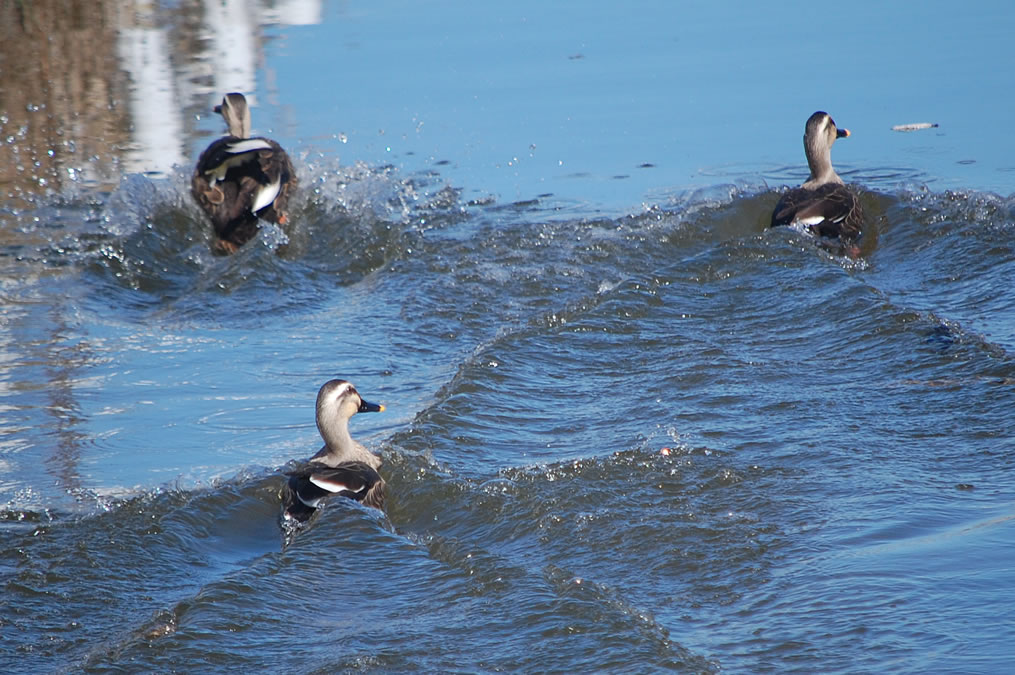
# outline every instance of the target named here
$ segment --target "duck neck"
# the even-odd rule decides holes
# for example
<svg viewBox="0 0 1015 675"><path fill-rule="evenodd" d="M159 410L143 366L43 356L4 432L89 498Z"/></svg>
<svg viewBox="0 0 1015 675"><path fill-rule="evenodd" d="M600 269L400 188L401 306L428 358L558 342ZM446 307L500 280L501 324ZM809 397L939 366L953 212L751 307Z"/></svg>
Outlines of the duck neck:
<svg viewBox="0 0 1015 675"><path fill-rule="evenodd" d="M834 183L843 184L842 179L837 175L832 166L830 158L830 148L808 146L805 140L805 149L810 171L810 177L803 187L815 187L829 183Z"/></svg>
<svg viewBox="0 0 1015 675"><path fill-rule="evenodd" d="M231 119L228 125L230 135L243 139L249 138L250 132L250 122L249 111L244 116L239 119Z"/></svg>
<svg viewBox="0 0 1015 675"><path fill-rule="evenodd" d="M356 446L351 436L346 422L342 421L329 425L319 426L319 430L326 445L314 458L327 458L329 464L335 464L356 459Z"/></svg>
<svg viewBox="0 0 1015 675"><path fill-rule="evenodd" d="M227 108L223 109L223 116L226 121L229 134L232 136L243 139L249 138L250 133L251 121L250 112L244 101L230 106Z"/></svg>

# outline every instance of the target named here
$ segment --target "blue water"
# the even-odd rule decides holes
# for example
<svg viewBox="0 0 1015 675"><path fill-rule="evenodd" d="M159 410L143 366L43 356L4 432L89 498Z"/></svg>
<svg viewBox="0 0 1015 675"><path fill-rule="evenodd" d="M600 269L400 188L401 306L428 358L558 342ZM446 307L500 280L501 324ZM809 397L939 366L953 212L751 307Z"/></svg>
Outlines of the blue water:
<svg viewBox="0 0 1015 675"><path fill-rule="evenodd" d="M127 92L97 118L68 116L59 96L36 101L33 78L0 71L4 165L0 214L0 668L6 672L91 671L790 671L1008 672L1015 663L1011 606L1015 536L1011 411L1015 402L1015 196L1005 131L1013 96L1008 5L789 5L637 4L288 3L271 7L242 3L161 6L117 16L121 70L105 73L108 90ZM253 102L254 131L278 139L292 154L301 183L287 231L268 225L233 257L212 255L210 228L188 193L192 162L223 126L209 110L227 89L244 89ZM313 407L318 387L341 376L388 410L352 419L352 435L382 456L389 501L385 513L335 501L288 541L279 526L281 470L320 448ZM820 108L853 133L833 148L836 169L859 188L870 221L856 257L843 256L795 230L766 228L781 188L804 181L803 122ZM8 20L3 49L32 56L39 35ZM65 34L42 10L25 25ZM903 134L890 127L917 121L939 126ZM94 72L67 60L67 79Z"/></svg>
<svg viewBox="0 0 1015 675"><path fill-rule="evenodd" d="M768 176L779 167L802 165L802 124L813 110L826 109L855 135L835 147L835 164L847 169L901 167L937 188L974 188L1008 193L1015 164L1000 137L1009 122L1006 110L1015 75L999 65L1010 61L1007 40L1012 10L1004 3L985 3L956 12L945 2L917 6L859 2L842 9L803 3L720 7L701 2L667 8L655 3L518 3L494 9L443 2L416 8L393 2L369 9L344 3L325 6L327 20L320 25L285 31L271 48L273 93L281 105L270 125L277 134L374 165L391 162L410 171L436 167L447 180L471 193L492 193L505 200L527 199L545 192L616 211L636 207L649 195L722 182L716 175ZM892 126L912 122L938 122L939 128L921 133L890 132ZM330 135L344 134L348 142L337 145Z"/></svg>

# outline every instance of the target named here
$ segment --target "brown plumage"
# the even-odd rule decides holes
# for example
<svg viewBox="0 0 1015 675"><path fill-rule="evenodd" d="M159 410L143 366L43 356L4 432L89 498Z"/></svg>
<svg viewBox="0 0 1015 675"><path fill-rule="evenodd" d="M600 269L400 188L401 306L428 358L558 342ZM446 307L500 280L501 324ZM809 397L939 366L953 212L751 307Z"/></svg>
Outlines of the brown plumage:
<svg viewBox="0 0 1015 675"><path fill-rule="evenodd" d="M324 384L318 394L316 408L317 427L326 444L309 460L306 466L286 474L288 478L282 494L284 515L299 522L306 521L315 511L322 500L333 495L346 497L378 509L383 509L385 483L377 471L381 464L381 459L351 437L348 428L349 419L358 412L381 412L385 406L364 401L350 382L336 378Z"/></svg>
<svg viewBox="0 0 1015 675"><path fill-rule="evenodd" d="M258 218L284 225L288 220L287 207L289 196L298 183L291 161L282 147L276 141L260 137L250 138L250 114L245 97L238 93L229 93L214 110L222 115L228 125L228 135L215 141L200 155L192 180L192 195L212 222L216 235L215 250L222 253L231 253L255 236L258 230Z"/></svg>
<svg viewBox="0 0 1015 675"><path fill-rule="evenodd" d="M857 195L847 187L831 166L830 154L832 145L837 138L850 136L848 129L838 129L830 116L825 112L817 111L809 118L806 125L804 139L805 152L810 170L810 178L799 187L790 190L781 197L773 212L771 226L802 224L816 234L825 237L847 239L856 239L861 235L864 222L862 209Z"/></svg>

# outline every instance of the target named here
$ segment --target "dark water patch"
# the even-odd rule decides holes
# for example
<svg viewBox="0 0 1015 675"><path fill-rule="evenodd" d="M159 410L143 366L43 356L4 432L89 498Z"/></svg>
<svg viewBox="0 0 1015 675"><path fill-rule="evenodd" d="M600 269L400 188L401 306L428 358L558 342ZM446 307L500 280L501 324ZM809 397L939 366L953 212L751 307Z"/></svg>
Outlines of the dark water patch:
<svg viewBox="0 0 1015 675"><path fill-rule="evenodd" d="M774 255L764 229L751 222L768 209L765 196L740 204L696 209L696 221L687 215L655 212L616 221L551 223L542 227L536 238L519 239L517 233L488 231L497 258L472 269L468 264L447 268L458 280L476 288L460 294L480 301L471 307L458 304L447 319L457 319L468 336L470 316L483 317L497 292L490 280L515 280L517 305L499 319L500 332L492 337L472 334L481 346L466 353L455 380L468 387L458 392L452 383L440 396L449 398L445 410L429 410L423 424L440 419L467 419L476 426L459 437L460 442L485 436L495 426L534 429L532 436L555 436L553 419L567 420L568 435L590 423L563 412L547 415L543 405L562 411L568 406L586 409L592 401L620 395L620 407L636 411L639 394L650 402L661 390L638 392L638 384L677 354L685 354L690 364L703 347L720 336L725 307L736 308L738 321L750 320L743 307L758 307L765 322L752 331L760 337L756 347L769 351L781 349L788 341L814 345L809 351L819 363L830 353L842 357L855 345L847 330L833 328L837 321L818 321L793 338L784 333L785 320L778 296L788 292L800 295L789 304L802 303L837 316L845 309L841 300L829 305L843 281L849 286L849 271L833 263L815 269L816 279L801 280L798 269L807 263L805 246ZM560 245L547 249L554 257L543 256L543 240L568 244L567 257L583 264L559 263ZM609 279L609 265L617 264L618 281L597 281L587 278L592 265ZM507 413L504 404L519 393L528 403L516 412ZM589 355L600 352L610 356L601 373ZM662 237L667 246L628 246L632 241L643 242ZM720 333L704 340L698 328L709 326ZM449 294L431 286L426 294L438 300ZM454 257L469 262L480 252L470 250ZM672 378L663 387L685 387L689 384ZM511 392L485 402L485 392ZM758 296L759 302L743 303L744 292ZM654 270L650 276L632 274L631 269ZM870 299L863 287L857 286L860 300ZM612 411L605 425L616 424L617 413ZM734 354L733 363L752 362ZM504 327L517 314L515 329ZM802 315L810 311L807 306L793 308ZM674 259L671 250L684 256Z"/></svg>
<svg viewBox="0 0 1015 675"><path fill-rule="evenodd" d="M1010 548L1010 513L997 518L954 524L955 512L942 511L932 516L945 519L929 529L915 512L909 516L909 523L890 533L882 526L872 543L859 542L807 559L806 564L789 565L773 585L771 594L759 597L760 602L745 612L744 619L759 611L779 616L767 629L758 632L775 644L792 636L799 642L794 653L812 653L811 658L822 659L828 668L850 670L858 664L871 666L896 661L914 669L929 667L964 668L975 662L975 669L993 670L1003 662L988 651L979 656L972 656L965 641L954 633L955 621L988 621L985 606L956 604L949 599L956 590L974 594L997 581L1002 573L996 555ZM967 555L984 555L978 562L960 573L939 554L958 536ZM853 642L861 635L867 645L862 655L853 654ZM818 656L817 645L827 646L828 651ZM834 615L834 619L821 618L821 611ZM924 586L923 579L931 584L918 593L914 589ZM913 532L913 525L923 525L922 532ZM914 613L925 617L921 622L913 620ZM815 621L823 627L815 631ZM994 637L985 637L989 645Z"/></svg>
<svg viewBox="0 0 1015 675"><path fill-rule="evenodd" d="M616 623L617 613L647 630L660 645L686 644L685 635L697 629L686 618L673 620L671 613L679 607L698 615L738 602L745 591L767 580L765 569L780 538L767 509L758 498L771 492L754 483L771 481L759 467L732 468L732 458L710 450L680 447L665 455L637 450L549 465L501 469L494 478L458 477L446 468L435 473L426 460L401 460L390 482L401 492L390 511L395 528L424 534L432 553L447 564L470 571L488 602L503 595L516 604L526 596L518 590L532 583L540 570L551 570L553 592L564 597L555 602L553 628L543 637L590 631L582 626L592 620L597 634L606 624L626 636L631 629ZM756 580L750 583L744 574L724 576L732 559L738 559ZM680 663L708 664L681 647ZM569 605L587 596L592 605ZM658 597L660 587L666 587L667 600ZM538 616L538 606L526 608Z"/></svg>
<svg viewBox="0 0 1015 675"><path fill-rule="evenodd" d="M695 203L683 210L669 211L652 209L643 214L614 219L552 221L506 226L499 213L484 210L475 214L470 223L424 235L419 254L392 266L396 274L418 274L421 263L427 267L423 285L411 290L406 304L414 310L408 317L417 329L430 330L426 324L439 325L449 340L469 336L472 343L491 340L489 313L494 310L501 333L509 326L560 324L596 306L618 283L625 282L638 269L641 278L629 280L636 284L655 283L644 272L668 265L675 252L686 257L689 246L703 250L725 239L746 236L764 229L753 223L744 226L743 210L753 220L768 206L728 206L730 213L708 216L715 207ZM693 212L712 219L702 223L692 219ZM505 284L513 289L510 298L500 291ZM465 240L456 233L471 232Z"/></svg>
<svg viewBox="0 0 1015 675"><path fill-rule="evenodd" d="M1011 200L984 193L950 193L917 193L904 196L888 215L890 237L871 260L872 266L865 276L897 304L940 317L942 321L960 323L965 329L977 332L1007 351L1015 344L1014 326L1007 319L1013 304L1005 290L1015 278L1015 244L1010 214Z"/></svg>
<svg viewBox="0 0 1015 675"><path fill-rule="evenodd" d="M644 614L595 584L575 589L560 571L502 579L509 584L509 593L477 593L472 570L446 564L456 555L444 553L439 545L421 548L337 504L331 506L281 555L269 555L202 587L191 596L158 613L112 647L90 654L84 664L99 670L127 661L158 669L178 657L210 667L255 665L268 657L278 666L303 664L307 648L314 651L326 667L349 667L354 664L391 664L422 668L451 667L476 646L460 639L481 627L485 644L501 646L496 652L486 651L490 667L532 667L537 663L563 665L584 652L589 663L596 659L619 663L635 658L663 658L674 663L702 662L669 642ZM520 607L525 607L525 630L514 619ZM398 598L396 603L370 602L369 599ZM324 587L330 592L308 594L308 589ZM264 640L271 635L270 646L265 653ZM602 640L615 641L604 651Z"/></svg>
<svg viewBox="0 0 1015 675"><path fill-rule="evenodd" d="M333 605L323 605L323 593L306 593L311 584L329 584L329 576L342 577L346 569L338 562L347 558L328 558L324 567L312 564L317 559L312 550L321 537L333 538L332 519L322 518L293 542L288 550L304 552L297 558L279 552L277 481L272 498L267 504L271 513L247 513L269 533L273 546L240 565L226 569L179 594L175 601L152 615L150 619L86 658L86 667L100 670L122 662L146 663L148 668L162 669L168 666L176 654L208 667L231 668L245 664L252 666L270 657L253 655L251 648L265 636L257 631L270 631L276 635L270 658L283 665L298 652L290 638L299 633L308 645L320 645L313 636L320 635L322 612ZM375 520L348 515L341 540L353 550L360 546L369 546L375 550L384 546L377 538L380 533ZM257 596L270 586L272 598L265 602ZM288 634L290 641L287 648L281 648ZM198 513L188 512L187 516L198 517ZM308 634L302 629L317 629ZM336 589L336 600L342 593ZM299 565L299 560L311 565Z"/></svg>
<svg viewBox="0 0 1015 675"><path fill-rule="evenodd" d="M4 651L13 660L31 658L47 669L69 667L97 644L139 631L151 615L212 579L278 548L279 536L270 516L278 512L275 481L221 485L212 492L194 493L163 491L130 499L107 501L108 511L89 516L57 517L39 524L34 530L3 528L9 545L3 556L5 594L14 608L5 618ZM118 608L116 614L105 611L110 605Z"/></svg>

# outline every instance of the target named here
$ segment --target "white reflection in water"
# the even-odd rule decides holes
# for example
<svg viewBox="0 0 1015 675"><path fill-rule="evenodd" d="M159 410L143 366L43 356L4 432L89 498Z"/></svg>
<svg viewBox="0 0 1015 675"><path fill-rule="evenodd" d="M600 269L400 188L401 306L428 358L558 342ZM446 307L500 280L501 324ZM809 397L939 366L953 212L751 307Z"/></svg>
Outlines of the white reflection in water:
<svg viewBox="0 0 1015 675"><path fill-rule="evenodd" d="M132 85L130 89L131 147L126 149L123 160L125 171L132 172L168 173L173 166L183 162L181 111L175 95L174 79L169 59L168 37L165 29L145 27L133 27L119 30L118 52L125 70L131 75Z"/></svg>
<svg viewBox="0 0 1015 675"><path fill-rule="evenodd" d="M128 172L167 174L176 166L189 163L185 153L184 111L192 105L204 110L229 91L243 92L256 105L256 75L262 48L260 26L273 24L304 25L320 23L321 7L319 0L290 0L268 8L249 0L209 0L204 3L203 23L199 31L204 50L190 54L171 54L171 45L181 42L170 37L170 28L162 28L154 5L138 6L135 13L123 13L128 18L119 31L117 48L122 67L130 76L129 108L131 121L131 143L124 151L124 169ZM200 82L209 80L213 83L210 88Z"/></svg>
<svg viewBox="0 0 1015 675"><path fill-rule="evenodd" d="M263 7L261 15L263 24L281 24L293 26L300 25L318 25L322 20L321 4L319 0L283 0L276 3L274 7Z"/></svg>
<svg viewBox="0 0 1015 675"><path fill-rule="evenodd" d="M205 22L210 52L207 56L212 64L215 90L222 93L237 91L249 94L254 91L258 42L256 15L251 10L250 4L244 0L228 0L224 2L209 0L205 5Z"/></svg>

